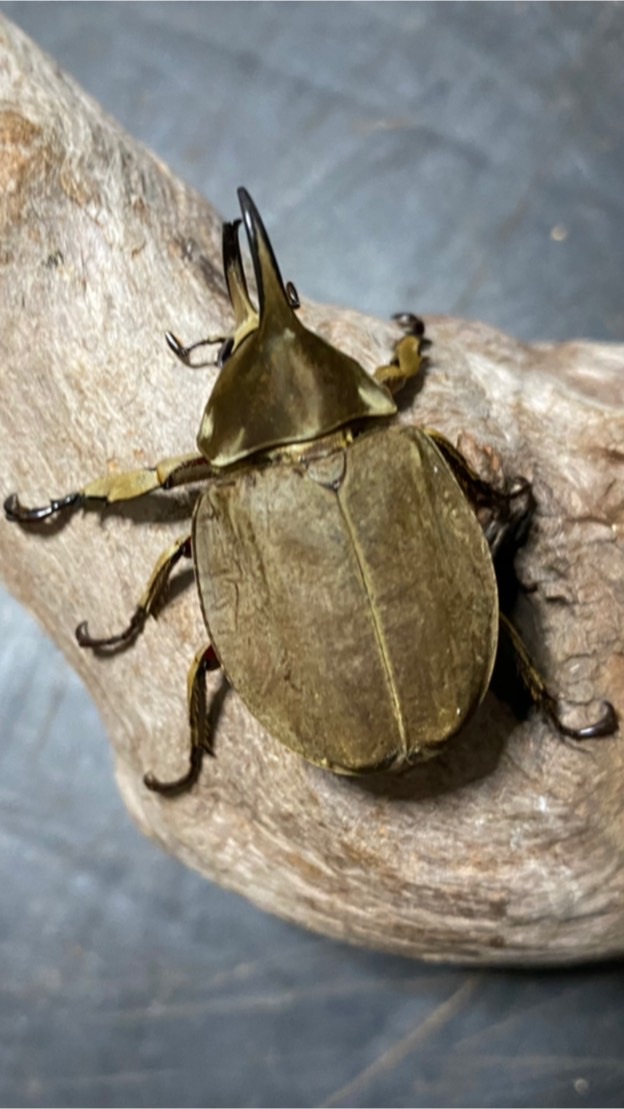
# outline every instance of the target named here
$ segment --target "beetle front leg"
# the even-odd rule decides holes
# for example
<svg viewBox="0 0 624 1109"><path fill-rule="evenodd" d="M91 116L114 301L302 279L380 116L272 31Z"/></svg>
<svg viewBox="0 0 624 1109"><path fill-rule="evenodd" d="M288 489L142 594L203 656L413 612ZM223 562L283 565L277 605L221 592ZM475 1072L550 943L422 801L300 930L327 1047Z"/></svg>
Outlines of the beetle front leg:
<svg viewBox="0 0 624 1109"><path fill-rule="evenodd" d="M425 326L422 319L409 313L400 313L393 317L404 331L404 337L395 344L393 360L388 364L379 367L372 373L375 380L386 387L393 395L401 390L407 381L418 376L424 364L424 352L431 344L425 336Z"/></svg>
<svg viewBox="0 0 624 1109"><path fill-rule="evenodd" d="M148 617L155 614L161 604L173 569L180 559L192 557L192 540L190 534L179 539L168 548L159 559L150 578L147 586L128 625L121 633L105 638L95 638L89 635L87 622L81 623L76 629L76 639L81 647L96 649L114 649L126 646L133 642L143 629Z"/></svg>
<svg viewBox="0 0 624 1109"><path fill-rule="evenodd" d="M191 790L198 780L205 754L213 756L212 739L210 732L207 705L205 675L210 670L217 669L221 666L213 649L210 645L200 649L195 656L189 672L187 682L189 719L191 738L189 765L187 772L179 778L169 782L163 782L148 772L143 778L146 788L168 797L178 796Z"/></svg>
<svg viewBox="0 0 624 1109"><path fill-rule="evenodd" d="M617 731L619 724L617 713L609 701L603 701L603 713L595 722L578 729L570 727L563 722L559 713L558 701L550 692L532 660L522 639L507 617L500 613L499 624L502 642L511 650L522 687L532 703L543 712L561 735L578 740L610 736Z"/></svg>
<svg viewBox="0 0 624 1109"><path fill-rule="evenodd" d="M226 341L226 337L221 335L217 336L210 336L195 342L188 346L184 346L176 336L171 332L165 332L165 339L170 349L183 364L188 367L194 369L199 369L215 365L215 360L193 364L190 360L191 354L199 348L205 346L209 346L218 344L222 345Z"/></svg>
<svg viewBox="0 0 624 1109"><path fill-rule="evenodd" d="M189 454L162 460L153 467L109 475L90 482L83 489L52 500L42 507L30 508L22 506L16 493L8 496L4 503L4 510L8 521L22 523L37 523L63 510L99 502L105 505L132 500L159 490L169 490L181 485L203 480L215 471L201 454Z"/></svg>

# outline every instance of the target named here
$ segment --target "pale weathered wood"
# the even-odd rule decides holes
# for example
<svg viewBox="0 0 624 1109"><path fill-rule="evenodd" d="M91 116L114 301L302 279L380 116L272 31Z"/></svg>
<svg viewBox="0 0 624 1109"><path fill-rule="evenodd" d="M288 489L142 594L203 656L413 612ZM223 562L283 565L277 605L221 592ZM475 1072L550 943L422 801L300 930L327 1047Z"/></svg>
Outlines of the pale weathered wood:
<svg viewBox="0 0 624 1109"><path fill-rule="evenodd" d="M0 524L3 578L55 638L94 694L115 748L120 789L141 827L184 861L271 911L334 936L431 959L513 963L582 959L624 951L624 771L621 736L588 744L583 751L561 742L538 716L521 725L491 694L463 735L438 759L397 780L349 781L316 770L264 734L231 691L223 699L219 675L210 680L221 707L215 760L208 764L194 795L169 803L147 793L140 778L147 768L166 778L184 769L187 739L184 700L185 670L205 635L194 590L181 591L129 652L104 662L77 648L72 629L86 616L94 633L118 630L130 613L159 552L185 529L193 495L178 491L118 511L78 513L65 525L32 532ZM191 449L214 372L187 372L169 355L161 335L170 328L188 341L222 328L228 317L220 266L220 223L210 206L121 131L13 27L0 23L0 318L2 322L1 471L6 494L17 489L30 504L44 501L108 470L123 470ZM440 428L485 472L523 473L533 481L540 512L530 541L518 560L521 578L535 587L524 599L518 619L553 683L568 698L573 722L595 715L605 694L624 712L624 657L621 628L624 605L624 348L584 343L529 348L477 323L432 318L426 322L434 342L431 372L401 418ZM395 334L393 326L347 312L305 306L304 319L371 368L386 359Z"/></svg>

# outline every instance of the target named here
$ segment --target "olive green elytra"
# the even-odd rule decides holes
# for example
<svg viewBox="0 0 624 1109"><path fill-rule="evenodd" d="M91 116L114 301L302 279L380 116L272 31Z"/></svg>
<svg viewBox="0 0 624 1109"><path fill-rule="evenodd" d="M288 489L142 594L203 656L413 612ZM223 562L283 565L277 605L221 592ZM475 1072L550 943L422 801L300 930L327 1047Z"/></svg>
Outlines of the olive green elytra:
<svg viewBox="0 0 624 1109"><path fill-rule="evenodd" d="M218 341L219 376L206 405L197 440L199 452L165 459L153 468L106 476L39 508L25 508L14 493L4 501L7 518L25 525L89 501L112 503L197 481L205 483L193 514L192 532L181 537L161 556L128 626L118 635L94 639L83 622L76 631L80 646L114 652L131 644L162 600L173 568L183 558L192 558L209 641L198 650L188 676L190 756L186 773L167 783L147 773L147 788L173 797L196 784L205 753L212 752L205 674L218 666L266 731L310 762L339 773L354 774L398 768L435 754L475 711L489 687L500 637L508 642L523 690L562 734L580 739L612 734L619 722L609 701L597 721L576 730L562 723L557 705L507 616L500 612L493 551L522 532L533 502L529 483L517 477L501 491L486 485L440 432L396 424L394 394L421 371L426 344L423 321L409 314L396 317L403 332L388 363L370 375L355 361L303 326L297 315L299 300L292 284L284 285L264 225L247 191L238 190L255 271L258 305L251 301L239 246L239 221L223 225L224 270L234 315L233 332L184 347L170 332L166 336L170 348L187 365L195 348ZM485 506L491 515L486 538L475 511Z"/></svg>
<svg viewBox="0 0 624 1109"><path fill-rule="evenodd" d="M202 493L194 518L193 547L203 611L209 635L230 682L267 730L307 759L337 771L360 772L384 765L404 762L433 751L460 728L488 689L496 651L498 628L497 588L489 551L477 520L436 446L418 429L393 427L372 431L327 451L319 460L284 458L267 467L244 470L235 481L219 478Z"/></svg>

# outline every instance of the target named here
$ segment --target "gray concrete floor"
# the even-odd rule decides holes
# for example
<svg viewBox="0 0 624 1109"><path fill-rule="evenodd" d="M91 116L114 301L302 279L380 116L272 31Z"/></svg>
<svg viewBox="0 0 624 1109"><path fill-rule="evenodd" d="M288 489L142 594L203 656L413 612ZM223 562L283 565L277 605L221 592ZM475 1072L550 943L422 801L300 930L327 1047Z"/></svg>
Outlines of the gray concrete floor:
<svg viewBox="0 0 624 1109"><path fill-rule="evenodd" d="M0 6L130 130L232 217L237 184L248 185L270 226L281 264L305 295L383 314L402 308L476 316L526 339L624 339L624 143L624 10L621 4L599 3L140 4L5 3ZM26 613L4 595L0 599L0 1102L6 1106L345 1106L621 1106L624 1102L622 967L613 965L557 973L496 973L433 968L344 947L284 925L186 871L138 835L116 795L106 737L84 689Z"/></svg>

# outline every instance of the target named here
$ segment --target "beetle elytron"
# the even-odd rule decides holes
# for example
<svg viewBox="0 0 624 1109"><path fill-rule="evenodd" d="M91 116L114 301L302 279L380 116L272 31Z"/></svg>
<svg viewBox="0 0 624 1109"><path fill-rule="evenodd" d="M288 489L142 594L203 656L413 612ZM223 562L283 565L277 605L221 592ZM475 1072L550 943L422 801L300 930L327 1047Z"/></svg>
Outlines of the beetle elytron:
<svg viewBox="0 0 624 1109"><path fill-rule="evenodd" d="M165 336L172 350L186 365L197 346L219 341L219 375L207 403L197 441L199 453L164 460L154 468L107 476L41 508L25 509L14 494L4 502L8 519L28 524L82 503L123 501L198 480L206 483L194 510L192 529L161 556L128 627L119 635L96 640L82 623L75 632L82 647L114 648L131 643L163 597L171 572L180 559L192 557L209 641L196 655L189 674L190 759L187 773L171 783L146 775L147 788L172 796L196 783L204 754L212 751L205 692L205 671L219 665L259 722L284 744L317 765L348 774L395 768L433 754L464 725L489 688L500 633L510 642L525 691L562 734L580 739L610 734L617 729L616 713L608 701L599 720L583 729L567 728L558 716L557 703L533 665L517 632L500 612L492 554L474 509L488 502L502 529L513 524L513 505L531 489L521 478L501 494L479 479L455 448L436 431L396 425L394 393L419 372L426 343L422 321L411 315L397 317L404 332L389 363L370 375L356 362L304 327L295 313L299 305L294 286L284 285L265 228L247 191L238 193L254 266L259 307L250 299L239 244L239 221L223 225L224 270L235 319L232 334L185 347L170 333Z"/></svg>

